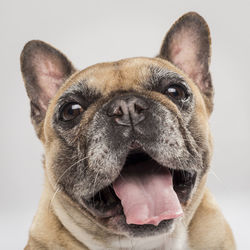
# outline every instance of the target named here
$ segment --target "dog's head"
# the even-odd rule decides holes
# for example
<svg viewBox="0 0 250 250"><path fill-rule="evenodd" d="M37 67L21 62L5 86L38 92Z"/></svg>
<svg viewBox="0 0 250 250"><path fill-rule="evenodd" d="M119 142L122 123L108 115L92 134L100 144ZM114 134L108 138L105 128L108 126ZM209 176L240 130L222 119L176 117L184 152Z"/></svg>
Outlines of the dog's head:
<svg viewBox="0 0 250 250"><path fill-rule="evenodd" d="M45 171L52 186L61 190L60 195L70 198L73 204L98 225L109 232L137 237L159 234L173 230L176 222L186 215L192 205L192 201L197 198L200 184L207 171L211 155L211 140L208 125L208 119L212 109L213 92L209 70L210 52L210 38L208 26L201 16L195 13L187 13L175 23L166 36L159 54L156 58L132 58L114 62L97 64L81 71L77 71L62 53L41 41L32 41L26 44L21 55L21 67L31 106L31 118L37 133L45 148Z"/></svg>

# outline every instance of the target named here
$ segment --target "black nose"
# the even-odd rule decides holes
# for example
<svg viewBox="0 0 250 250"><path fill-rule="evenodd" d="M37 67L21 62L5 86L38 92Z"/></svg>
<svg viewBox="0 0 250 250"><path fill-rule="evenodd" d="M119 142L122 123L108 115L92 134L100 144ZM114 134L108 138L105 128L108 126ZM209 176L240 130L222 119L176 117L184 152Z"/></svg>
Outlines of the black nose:
<svg viewBox="0 0 250 250"><path fill-rule="evenodd" d="M109 105L107 113L109 117L114 117L115 122L120 125L127 126L135 126L145 119L145 113L144 111L149 108L148 105L142 98L133 96L129 96L124 97L121 97L112 101Z"/></svg>

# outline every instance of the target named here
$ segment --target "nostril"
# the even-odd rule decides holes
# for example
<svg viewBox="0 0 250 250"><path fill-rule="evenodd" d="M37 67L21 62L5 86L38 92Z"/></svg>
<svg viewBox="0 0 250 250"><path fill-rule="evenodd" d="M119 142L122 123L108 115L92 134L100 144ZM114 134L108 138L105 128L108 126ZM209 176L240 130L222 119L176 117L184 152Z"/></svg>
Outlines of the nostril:
<svg viewBox="0 0 250 250"><path fill-rule="evenodd" d="M145 110L143 107L135 103L134 105L134 109L137 114L139 114L144 110Z"/></svg>
<svg viewBox="0 0 250 250"><path fill-rule="evenodd" d="M134 102L134 111L138 114L140 114L145 110L149 108L147 103L142 100L138 99Z"/></svg>
<svg viewBox="0 0 250 250"><path fill-rule="evenodd" d="M112 103L112 105L108 108L107 113L108 116L113 117L113 116L120 117L124 115L124 111L122 107L121 103L120 103L114 102L116 103Z"/></svg>
<svg viewBox="0 0 250 250"><path fill-rule="evenodd" d="M113 115L120 116L124 115L123 114L122 108L119 106L117 107L115 107L113 111Z"/></svg>

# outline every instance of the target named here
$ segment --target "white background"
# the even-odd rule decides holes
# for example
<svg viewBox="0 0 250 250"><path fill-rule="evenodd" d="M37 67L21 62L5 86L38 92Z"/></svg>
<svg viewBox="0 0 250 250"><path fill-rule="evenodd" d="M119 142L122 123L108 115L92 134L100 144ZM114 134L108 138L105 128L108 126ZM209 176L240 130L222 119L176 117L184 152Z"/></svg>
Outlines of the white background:
<svg viewBox="0 0 250 250"><path fill-rule="evenodd" d="M27 241L28 235L28 230L37 207L42 188L43 178L42 161L42 147L36 137L29 118L29 103L22 81L19 64L19 56L24 45L28 41L34 39L43 40L53 45L65 53L77 68L82 68L98 62L117 60L122 58L138 56L153 56L157 54L164 36L168 29L177 18L188 11L196 11L206 19L211 29L213 48L211 69L215 91L215 109L210 121L214 138L214 155L212 165L212 170L209 176L209 185L234 232L239 249L245 250L250 249L249 229L250 215L249 183L250 171L249 159L250 155L250 83L249 79L250 39L250 1L180 1L176 0L130 1L109 0L101 1L92 0L88 1L65 1L61 0L25 1L7 1L0 0L0 75L1 79L0 100L0 231L0 249L23 249Z"/></svg>

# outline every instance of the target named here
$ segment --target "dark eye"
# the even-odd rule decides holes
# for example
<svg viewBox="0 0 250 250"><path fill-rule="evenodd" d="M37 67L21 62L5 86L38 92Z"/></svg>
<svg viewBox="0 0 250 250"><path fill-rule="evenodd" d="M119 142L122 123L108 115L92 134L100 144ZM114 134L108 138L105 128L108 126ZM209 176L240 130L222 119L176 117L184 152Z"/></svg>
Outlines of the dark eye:
<svg viewBox="0 0 250 250"><path fill-rule="evenodd" d="M171 98L178 101L185 101L187 100L189 96L185 87L181 85L175 84L170 84L167 88L166 92L165 93Z"/></svg>
<svg viewBox="0 0 250 250"><path fill-rule="evenodd" d="M74 119L80 115L83 111L83 109L81 105L77 103L69 103L65 105L62 110L60 115L60 119L63 121L70 121Z"/></svg>

